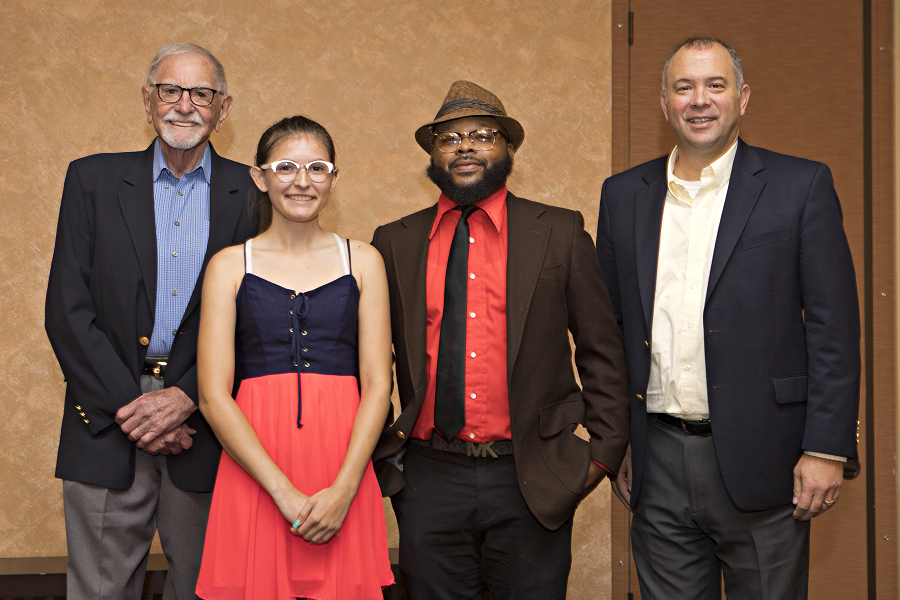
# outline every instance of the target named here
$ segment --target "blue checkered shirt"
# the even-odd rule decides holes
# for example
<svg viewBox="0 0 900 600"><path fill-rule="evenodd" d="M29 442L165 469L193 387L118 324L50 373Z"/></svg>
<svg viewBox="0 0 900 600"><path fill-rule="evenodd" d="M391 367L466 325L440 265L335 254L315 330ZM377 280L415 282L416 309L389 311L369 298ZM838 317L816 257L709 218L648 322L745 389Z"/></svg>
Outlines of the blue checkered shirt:
<svg viewBox="0 0 900 600"><path fill-rule="evenodd" d="M154 144L153 177L154 204L157 245L157 283L154 327L147 355L161 356L168 355L201 270L207 247L209 234L209 210L211 163L211 152L208 144L197 168L177 179L168 168L157 138Z"/></svg>

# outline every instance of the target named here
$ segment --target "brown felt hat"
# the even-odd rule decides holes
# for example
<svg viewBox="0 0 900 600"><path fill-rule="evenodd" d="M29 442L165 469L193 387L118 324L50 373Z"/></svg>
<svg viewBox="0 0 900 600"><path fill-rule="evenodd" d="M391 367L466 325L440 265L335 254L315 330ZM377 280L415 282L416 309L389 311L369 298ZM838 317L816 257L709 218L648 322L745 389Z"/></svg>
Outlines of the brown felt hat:
<svg viewBox="0 0 900 600"><path fill-rule="evenodd" d="M524 129L518 121L508 116L502 103L493 93L469 81L461 80L453 83L437 114L433 120L417 129L415 133L415 138L420 147L430 154L433 147L433 125L456 119L472 116L489 116L497 120L503 127L510 143L517 151L524 139Z"/></svg>

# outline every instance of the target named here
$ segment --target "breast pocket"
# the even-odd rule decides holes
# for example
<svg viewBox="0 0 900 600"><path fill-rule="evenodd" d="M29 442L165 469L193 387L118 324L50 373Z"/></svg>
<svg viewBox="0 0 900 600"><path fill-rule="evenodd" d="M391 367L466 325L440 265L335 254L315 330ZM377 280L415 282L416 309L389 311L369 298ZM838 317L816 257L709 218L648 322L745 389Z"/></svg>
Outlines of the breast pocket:
<svg viewBox="0 0 900 600"><path fill-rule="evenodd" d="M742 248L744 251L787 241L792 238L792 229L790 227L782 229L771 231L759 234L747 235L742 237Z"/></svg>

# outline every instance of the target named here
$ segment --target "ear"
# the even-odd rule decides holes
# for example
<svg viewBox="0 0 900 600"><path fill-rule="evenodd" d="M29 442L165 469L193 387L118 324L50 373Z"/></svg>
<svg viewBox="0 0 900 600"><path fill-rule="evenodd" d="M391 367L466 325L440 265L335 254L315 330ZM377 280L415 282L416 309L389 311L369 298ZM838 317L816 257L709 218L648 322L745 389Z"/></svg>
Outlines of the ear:
<svg viewBox="0 0 900 600"><path fill-rule="evenodd" d="M740 114L743 116L748 105L751 92L749 85L745 83L741 89L740 95L741 103L741 107Z"/></svg>
<svg viewBox="0 0 900 600"><path fill-rule="evenodd" d="M145 111L148 123L152 124L151 97L152 89L143 85L142 90L142 94L143 102L145 107Z"/></svg>
<svg viewBox="0 0 900 600"><path fill-rule="evenodd" d="M665 119L668 123L667 102L667 95L663 90L660 94L660 105Z"/></svg>
<svg viewBox="0 0 900 600"><path fill-rule="evenodd" d="M249 170L250 175L258 189L263 193L267 193L268 188L262 169L256 166L252 166Z"/></svg>
<svg viewBox="0 0 900 600"><path fill-rule="evenodd" d="M337 182L340 172L336 167L333 172L333 179L329 191L333 191L334 188Z"/></svg>
<svg viewBox="0 0 900 600"><path fill-rule="evenodd" d="M221 126L227 117L230 111L233 106L233 97L227 94L225 94L222 102L222 106L220 110L218 118L215 125L215 130L216 132L220 131Z"/></svg>

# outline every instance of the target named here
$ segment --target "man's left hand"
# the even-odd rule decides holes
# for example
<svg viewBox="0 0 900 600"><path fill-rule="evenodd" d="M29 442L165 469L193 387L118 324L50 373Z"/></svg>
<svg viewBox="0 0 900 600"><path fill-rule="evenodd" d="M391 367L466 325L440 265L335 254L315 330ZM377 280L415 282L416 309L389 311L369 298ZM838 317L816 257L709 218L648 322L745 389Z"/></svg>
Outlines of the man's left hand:
<svg viewBox="0 0 900 600"><path fill-rule="evenodd" d="M116 421L129 439L135 442L138 448L145 449L157 438L181 426L198 407L177 385L141 395L130 403L120 408L116 415Z"/></svg>
<svg viewBox="0 0 900 600"><path fill-rule="evenodd" d="M824 512L838 500L843 479L843 462L803 454L794 469L793 474L794 482L793 503L796 507L793 513L794 518L800 520L808 520Z"/></svg>
<svg viewBox="0 0 900 600"><path fill-rule="evenodd" d="M582 494L582 499L586 498L597 486L602 480L605 475L607 475L607 472L599 466L591 459L589 466L589 470L585 481L584 490Z"/></svg>

